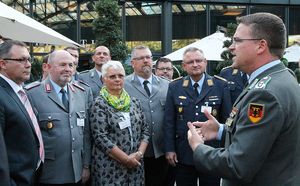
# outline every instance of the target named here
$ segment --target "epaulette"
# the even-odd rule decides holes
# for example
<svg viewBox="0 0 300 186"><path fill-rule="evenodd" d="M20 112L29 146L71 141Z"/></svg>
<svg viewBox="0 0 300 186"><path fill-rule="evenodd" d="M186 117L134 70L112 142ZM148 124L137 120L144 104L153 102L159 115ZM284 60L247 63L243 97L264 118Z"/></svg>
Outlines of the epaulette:
<svg viewBox="0 0 300 186"><path fill-rule="evenodd" d="M82 74L87 73L91 70L86 70L79 72L79 74Z"/></svg>
<svg viewBox="0 0 300 186"><path fill-rule="evenodd" d="M34 82L33 82L25 86L24 89L29 90L42 84L41 83L40 81L36 81Z"/></svg>
<svg viewBox="0 0 300 186"><path fill-rule="evenodd" d="M171 82L179 80L183 78L183 76L181 76L172 80L171 81Z"/></svg>
<svg viewBox="0 0 300 186"><path fill-rule="evenodd" d="M78 88L83 91L85 91L85 88L84 88L79 85L75 83L72 83L72 85Z"/></svg>
<svg viewBox="0 0 300 186"><path fill-rule="evenodd" d="M233 67L231 66L227 66L225 67L224 67L220 70L223 70Z"/></svg>
<svg viewBox="0 0 300 186"><path fill-rule="evenodd" d="M78 82L88 87L90 87L90 85L84 81L82 80L77 80Z"/></svg>
<svg viewBox="0 0 300 186"><path fill-rule="evenodd" d="M227 82L229 81L224 78L220 76L216 75L214 75L215 78L221 80L225 82Z"/></svg>
<svg viewBox="0 0 300 186"><path fill-rule="evenodd" d="M265 89L267 85L270 81L271 80L271 76L267 76L263 78L258 81L259 82L255 84L254 89Z"/></svg>

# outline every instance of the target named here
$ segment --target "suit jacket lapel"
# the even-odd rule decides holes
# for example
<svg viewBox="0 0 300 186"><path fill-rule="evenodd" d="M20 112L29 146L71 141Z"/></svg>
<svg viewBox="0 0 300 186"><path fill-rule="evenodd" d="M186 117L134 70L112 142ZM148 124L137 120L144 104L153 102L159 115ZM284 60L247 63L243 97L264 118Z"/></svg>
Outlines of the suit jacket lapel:
<svg viewBox="0 0 300 186"><path fill-rule="evenodd" d="M207 74L205 74L205 78L202 86L201 92L199 96L196 100L196 104L197 103L204 99L208 93L212 88L212 86L208 86L207 80L212 78Z"/></svg>
<svg viewBox="0 0 300 186"><path fill-rule="evenodd" d="M67 111L64 107L63 103L62 102L59 98L55 91L55 90L50 80L48 79L43 83L51 85L50 86L50 91L44 90L48 93L48 97L60 107L67 112Z"/></svg>
<svg viewBox="0 0 300 186"><path fill-rule="evenodd" d="M183 89L190 98L194 98L192 99L195 100L197 99L193 99L195 98L194 92L194 89L192 85L192 83L190 79L190 76L186 76L185 78L184 76L183 83L184 85L184 81L188 81L189 82L187 86L183 86L182 84L183 88Z"/></svg>
<svg viewBox="0 0 300 186"><path fill-rule="evenodd" d="M91 70L93 71L92 72L93 76L92 74L91 77L92 81L93 81L99 86L97 87L101 87L102 86L102 82L95 68Z"/></svg>
<svg viewBox="0 0 300 186"><path fill-rule="evenodd" d="M2 78L0 76L0 83L3 88L12 99L16 102L18 106L25 116L28 122L27 122L32 130L33 130L33 131L36 136L36 133L31 119L25 107L21 101L18 96L14 91L10 85Z"/></svg>
<svg viewBox="0 0 300 186"><path fill-rule="evenodd" d="M152 75L152 89L150 97L152 97L156 95L159 91L159 83L160 83L158 78L154 75Z"/></svg>
<svg viewBox="0 0 300 186"><path fill-rule="evenodd" d="M134 73L133 75L133 79L131 80L132 82L133 87L134 87L146 97L148 97L148 95L143 87L140 83L139 79L138 78Z"/></svg>

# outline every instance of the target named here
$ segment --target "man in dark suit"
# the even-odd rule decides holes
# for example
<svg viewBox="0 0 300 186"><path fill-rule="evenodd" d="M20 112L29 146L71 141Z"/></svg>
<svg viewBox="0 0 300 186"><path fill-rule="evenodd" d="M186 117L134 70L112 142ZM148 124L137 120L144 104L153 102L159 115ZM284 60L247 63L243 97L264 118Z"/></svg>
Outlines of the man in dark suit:
<svg viewBox="0 0 300 186"><path fill-rule="evenodd" d="M229 92L225 86L225 82L217 78L214 78L205 73L207 62L202 51L196 48L188 48L184 53L182 65L184 70L188 73L188 76L175 80L170 83L166 100L164 129L165 145L166 157L170 165L176 166L176 184L179 186L197 186L197 179L199 179L199 186L218 186L220 178L216 177L210 177L202 173L197 172L193 164L192 151L188 143L186 135L188 130L187 122L200 121L206 120L203 111L204 109L208 109L214 116L223 121L227 118L231 108L231 104ZM220 147L220 142L216 140L207 142L208 145L216 147Z"/></svg>
<svg viewBox="0 0 300 186"><path fill-rule="evenodd" d="M41 163L41 158L39 154L40 150L40 143L35 128L33 119L37 120L34 115L30 114L26 109L21 100L20 91L24 91L22 87L23 83L30 78L31 64L30 56L25 44L18 41L8 40L0 45L0 126L2 129L6 146L9 167L10 175L10 184L13 186L26 186L33 185L36 171Z"/></svg>
<svg viewBox="0 0 300 186"><path fill-rule="evenodd" d="M228 87L230 91L232 105L233 105L235 101L240 94L243 90L248 80L247 74L242 72L241 71L237 69L232 67L233 66L230 66L223 68L220 73L220 76L226 79L228 84Z"/></svg>
<svg viewBox="0 0 300 186"><path fill-rule="evenodd" d="M93 98L95 99L99 96L99 92L103 85L101 78L101 69L103 64L112 59L111 58L110 52L108 48L104 46L98 46L95 50L95 52L93 56L92 57L93 62L95 63L95 67L93 69L81 72L79 78L80 79L87 83L91 88L93 93Z"/></svg>
<svg viewBox="0 0 300 186"><path fill-rule="evenodd" d="M237 68L250 75L249 80L249 84L243 91L237 99L233 107L229 117L224 125L218 124L217 120L207 113L208 121L193 124L201 127L200 136L196 131L192 123L188 123L190 130L189 135L189 142L194 152L194 163L197 169L206 173L224 178L222 182L224 186L234 186L238 185L257 186L263 186L270 185L274 186L291 185L300 185L300 150L299 146L300 142L300 90L297 82L293 74L284 65L280 60L283 54L286 44L286 29L282 20L275 15L268 13L257 13L237 18L239 24L234 35L232 44L229 48L233 55L233 67ZM209 147L203 144L203 139L217 138L217 131L225 127L226 131L226 135L225 148L215 148Z"/></svg>
<svg viewBox="0 0 300 186"><path fill-rule="evenodd" d="M0 126L0 163L1 161L0 168L0 185L3 186L10 186L9 170L8 166L8 162L6 148L4 139L2 129Z"/></svg>

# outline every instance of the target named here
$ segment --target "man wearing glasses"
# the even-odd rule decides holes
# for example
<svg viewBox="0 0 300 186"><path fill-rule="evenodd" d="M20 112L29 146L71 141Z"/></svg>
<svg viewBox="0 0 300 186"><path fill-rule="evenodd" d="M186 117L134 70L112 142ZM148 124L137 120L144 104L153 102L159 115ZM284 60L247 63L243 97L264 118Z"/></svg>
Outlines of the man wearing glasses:
<svg viewBox="0 0 300 186"><path fill-rule="evenodd" d="M152 73L152 68L153 64L152 58L152 54L149 48L145 46L137 46L132 50L131 55L131 63L134 70L134 73L130 75L125 78L125 88L129 95L136 98L140 100L143 110L146 115L146 119L149 126L150 134L150 139L146 151L144 155L145 171L145 179L146 186L164 186L167 169L167 165L164 157L163 142L163 120L165 104L166 95L167 93L168 81L157 76Z"/></svg>
<svg viewBox="0 0 300 186"><path fill-rule="evenodd" d="M156 61L155 68L155 74L160 77L166 78L168 80L172 80L173 74L173 70L172 61L170 59L166 58L160 58Z"/></svg>
<svg viewBox="0 0 300 186"><path fill-rule="evenodd" d="M271 186L294 185L300 185L300 150L299 146L300 142L300 90L294 74L284 66L280 59L283 55L286 44L286 28L283 21L278 16L268 13L257 13L239 17L237 20L239 24L234 35L233 43L229 48L233 55L233 67L245 72L249 75L249 84L243 91L237 99L227 120L225 125L219 124L217 120L207 112L204 112L208 120L204 122L197 122L188 124L190 130L188 136L190 145L194 152L193 156L195 165L198 170L213 175L222 177L223 186L233 186L237 185L258 186L273 185ZM226 134L225 148L212 148L202 143L206 140L219 138L217 133L225 128ZM195 126L202 128L199 129L195 130Z"/></svg>
<svg viewBox="0 0 300 186"><path fill-rule="evenodd" d="M9 170L10 182L11 185L26 186L34 184L35 176L38 169L44 159L44 149L39 126L31 105L27 97L27 94L22 87L25 81L29 80L31 69L31 59L26 45L21 42L12 40L8 40L1 44L0 45L0 125L3 135L6 147L9 168L5 167L6 163L5 159L1 159L0 167L4 167L4 173ZM6 181L5 177L1 177L0 181L1 185L9 185ZM0 149L1 153L5 153L5 149ZM1 155L0 157L6 157Z"/></svg>
<svg viewBox="0 0 300 186"><path fill-rule="evenodd" d="M208 176L202 172L197 171L193 163L193 153L188 143L187 136L188 129L187 124L188 122L199 121L205 121L206 118L203 112L206 109L221 121L225 121L231 109L231 103L229 91L225 86L225 81L212 77L205 72L206 70L207 62L202 51L202 50L192 47L185 50L183 57L182 67L187 72L187 76L177 79L170 83L166 101L165 113L164 132L166 156L168 163L175 168L176 175L175 177L177 186L188 186L220 186L220 177ZM206 142L207 145L215 147L220 147L221 143L216 140Z"/></svg>

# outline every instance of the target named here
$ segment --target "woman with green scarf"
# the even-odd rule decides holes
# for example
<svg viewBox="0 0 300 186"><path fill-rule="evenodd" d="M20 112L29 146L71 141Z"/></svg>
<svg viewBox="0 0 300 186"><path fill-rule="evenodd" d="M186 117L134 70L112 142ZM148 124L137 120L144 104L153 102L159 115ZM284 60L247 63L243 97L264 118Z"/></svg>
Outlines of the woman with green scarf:
<svg viewBox="0 0 300 186"><path fill-rule="evenodd" d="M102 66L102 75L104 86L100 91L99 95L96 99L91 109L91 113L90 117L92 136L94 144L93 148L92 169L92 185L96 186L107 185L144 185L144 180L143 155L147 147L149 136L149 128L140 105L140 102L135 98L129 96L127 92L123 89L125 73L124 69L121 63L117 61L109 61Z"/></svg>

